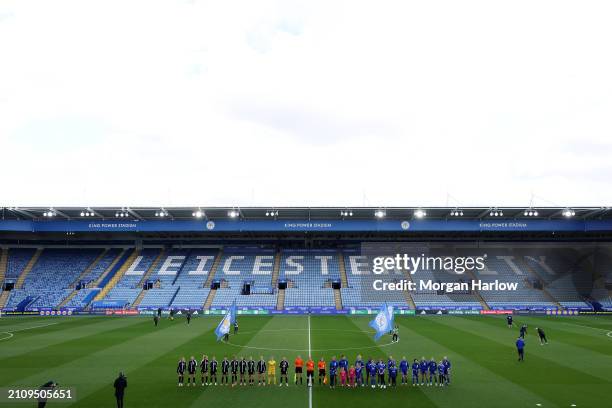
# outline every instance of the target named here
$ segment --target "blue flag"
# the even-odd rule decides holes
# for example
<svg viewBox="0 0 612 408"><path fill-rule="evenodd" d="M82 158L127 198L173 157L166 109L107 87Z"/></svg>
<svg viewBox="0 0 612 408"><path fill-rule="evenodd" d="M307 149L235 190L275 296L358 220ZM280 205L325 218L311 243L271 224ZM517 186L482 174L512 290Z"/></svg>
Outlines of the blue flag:
<svg viewBox="0 0 612 408"><path fill-rule="evenodd" d="M231 325L235 322L236 318L236 305L234 301L224 317L215 330L215 333L217 337L217 341L230 332L231 328Z"/></svg>
<svg viewBox="0 0 612 408"><path fill-rule="evenodd" d="M375 329L376 333L373 339L377 340L383 335L388 332L392 330L392 315L389 314L389 308L385 302L380 309L378 313L374 319L369 323L369 326ZM394 308L391 305L391 314Z"/></svg>

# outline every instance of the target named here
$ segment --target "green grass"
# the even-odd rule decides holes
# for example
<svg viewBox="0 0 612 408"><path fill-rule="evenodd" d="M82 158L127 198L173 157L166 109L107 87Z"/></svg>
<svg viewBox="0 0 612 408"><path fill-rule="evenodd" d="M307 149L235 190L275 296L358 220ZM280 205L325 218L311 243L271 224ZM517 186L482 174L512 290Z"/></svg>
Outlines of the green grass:
<svg viewBox="0 0 612 408"><path fill-rule="evenodd" d="M149 318L100 316L96 317L8 317L0 319L0 356L0 387L37 387L51 379L76 390L78 400L71 405L77 407L114 406L112 383L120 369L127 373L129 385L126 394L126 407L193 407L206 406L281 407L308 407L309 393L305 386L275 387L176 387L176 361L182 356L215 355L219 361L225 355L276 357L277 362L285 355L291 363L298 354L307 357L309 346L309 323L312 355L314 359L345 353L352 362L359 352L364 357L386 358L391 355L398 361L404 356L411 358L449 356L453 364L453 384L449 387L398 387L394 389L337 389L315 386L312 391L312 407L327 407L345 404L349 407L405 406L422 407L536 407L538 403L542 407L588 407L609 406L612 377L612 338L606 335L612 331L612 319L604 317L515 317L515 323L526 323L531 327L527 337L526 362L516 362L514 343L519 329L507 329L504 317L410 316L395 318L400 327L400 343L390 344L387 336L375 343L368 322L372 317L336 316L311 316L293 316L239 317L240 334L229 339L232 344L216 343L213 331L221 317L196 317L188 327L182 317L172 322L164 318L156 329ZM534 332L535 326L544 327L551 343L540 347Z"/></svg>

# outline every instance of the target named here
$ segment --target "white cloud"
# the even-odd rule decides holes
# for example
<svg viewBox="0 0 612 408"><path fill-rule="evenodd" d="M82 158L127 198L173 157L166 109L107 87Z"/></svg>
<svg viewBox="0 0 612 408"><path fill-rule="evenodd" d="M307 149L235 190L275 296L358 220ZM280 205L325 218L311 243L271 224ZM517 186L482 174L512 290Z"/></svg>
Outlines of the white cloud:
<svg viewBox="0 0 612 408"><path fill-rule="evenodd" d="M612 54L606 51L612 34L610 2L532 1L394 2L266 1L43 1L19 0L0 3L0 129L3 183L1 205L445 205L448 192L464 205L527 205L532 193L558 205L603 205L612 203L612 126L609 116L612 111Z"/></svg>

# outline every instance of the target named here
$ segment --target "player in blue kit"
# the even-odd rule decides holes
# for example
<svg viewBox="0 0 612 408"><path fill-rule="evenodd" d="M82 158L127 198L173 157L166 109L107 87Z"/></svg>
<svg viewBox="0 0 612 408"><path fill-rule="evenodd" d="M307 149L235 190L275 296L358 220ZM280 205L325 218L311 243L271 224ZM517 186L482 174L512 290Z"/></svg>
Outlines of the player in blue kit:
<svg viewBox="0 0 612 408"><path fill-rule="evenodd" d="M519 337L516 342L516 346L518 354L518 361L520 362L524 361L524 352L525 342L523 338L521 337Z"/></svg>
<svg viewBox="0 0 612 408"><path fill-rule="evenodd" d="M398 368L394 365L388 367L389 381L389 385L395 387L396 387L397 383L397 380Z"/></svg>
<svg viewBox="0 0 612 408"><path fill-rule="evenodd" d="M338 362L339 367L340 369L344 369L348 373L349 365L347 358L346 359L345 355L341 355L340 359Z"/></svg>
<svg viewBox="0 0 612 408"><path fill-rule="evenodd" d="M365 363L366 377L366 384L368 384L370 383L370 379L371 367L373 363L371 358L368 358L368 360L366 364Z"/></svg>
<svg viewBox="0 0 612 408"><path fill-rule="evenodd" d="M414 359L412 365L412 385L415 386L419 384L419 380L418 376L419 370L420 365L418 359Z"/></svg>
<svg viewBox="0 0 612 408"><path fill-rule="evenodd" d="M371 387L373 388L377 387L376 386L377 364L373 361L369 361L368 363L369 365L368 374L370 381Z"/></svg>
<svg viewBox="0 0 612 408"><path fill-rule="evenodd" d="M387 367L394 366L396 365L396 363L392 356L389 356L388 362L387 363Z"/></svg>
<svg viewBox="0 0 612 408"><path fill-rule="evenodd" d="M420 385L424 385L427 381L428 363L423 356L419 364L420 378Z"/></svg>
<svg viewBox="0 0 612 408"><path fill-rule="evenodd" d="M401 379L401 384L406 386L407 382L408 363L405 356L404 356L400 362L399 366L402 378Z"/></svg>
<svg viewBox="0 0 612 408"><path fill-rule="evenodd" d="M355 363L356 381L357 386L364 386L363 379L364 362L363 361L361 355L358 355Z"/></svg>
<svg viewBox="0 0 612 408"><path fill-rule="evenodd" d="M377 376L378 386L381 388L386 388L385 377L386 365L381 358L376 366L377 368Z"/></svg>
<svg viewBox="0 0 612 408"><path fill-rule="evenodd" d="M429 382L428 386L431 386L432 384L437 385L437 364L434 359L433 357L432 357L429 363Z"/></svg>
<svg viewBox="0 0 612 408"><path fill-rule="evenodd" d="M445 355L442 362L445 367L445 379L446 385L449 385L450 384L450 380L451 364L450 360Z"/></svg>
<svg viewBox="0 0 612 408"><path fill-rule="evenodd" d="M335 388L337 381L337 371L339 367L339 364L334 355L331 360L329 365L330 377L330 388Z"/></svg>
<svg viewBox="0 0 612 408"><path fill-rule="evenodd" d="M443 363L443 361L440 361L439 365L438 363L438 386L444 386L446 382L445 377L445 373L444 375L445 370L445 366Z"/></svg>
<svg viewBox="0 0 612 408"><path fill-rule="evenodd" d="M363 370L364 368L361 361L357 361L355 367L356 385L357 387L364 386L363 379Z"/></svg>

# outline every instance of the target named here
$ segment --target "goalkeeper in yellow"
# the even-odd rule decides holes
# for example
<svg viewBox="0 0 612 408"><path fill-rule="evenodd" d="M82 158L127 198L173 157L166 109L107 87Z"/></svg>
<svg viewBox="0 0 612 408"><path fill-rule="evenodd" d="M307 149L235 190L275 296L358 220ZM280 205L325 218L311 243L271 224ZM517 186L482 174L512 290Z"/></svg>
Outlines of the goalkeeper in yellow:
<svg viewBox="0 0 612 408"><path fill-rule="evenodd" d="M276 385L276 361L275 361L273 356L271 356L269 361L267 362L268 374L268 384L272 384Z"/></svg>

